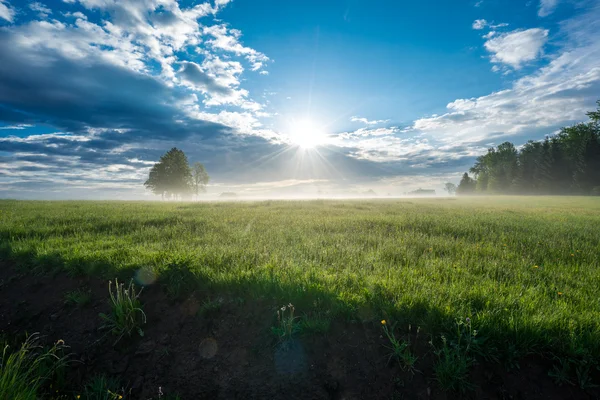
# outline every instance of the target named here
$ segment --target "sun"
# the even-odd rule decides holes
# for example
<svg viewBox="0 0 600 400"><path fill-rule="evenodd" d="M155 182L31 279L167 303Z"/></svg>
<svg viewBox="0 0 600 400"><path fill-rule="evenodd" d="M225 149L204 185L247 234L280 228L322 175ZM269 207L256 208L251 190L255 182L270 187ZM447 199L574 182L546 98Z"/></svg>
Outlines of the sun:
<svg viewBox="0 0 600 400"><path fill-rule="evenodd" d="M326 143L327 136L323 129L317 124L309 120L302 120L300 121L296 121L291 124L288 136L292 144L293 144L303 149L311 149Z"/></svg>

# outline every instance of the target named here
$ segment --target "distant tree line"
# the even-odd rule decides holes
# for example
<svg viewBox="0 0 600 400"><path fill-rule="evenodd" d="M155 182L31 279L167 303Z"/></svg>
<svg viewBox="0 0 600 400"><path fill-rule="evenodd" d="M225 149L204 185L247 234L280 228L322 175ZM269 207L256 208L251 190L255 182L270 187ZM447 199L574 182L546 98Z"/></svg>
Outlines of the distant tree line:
<svg viewBox="0 0 600 400"><path fill-rule="evenodd" d="M505 142L494 148L490 148L486 154L479 157L469 171L474 177L464 174L456 190L457 194L567 194L600 195L600 101L598 101L598 110L587 113L591 121L563 128L559 133L542 141L529 141L518 150L511 142Z"/></svg>
<svg viewBox="0 0 600 400"><path fill-rule="evenodd" d="M175 198L175 199L188 197L194 194L197 196L205 191L210 178L202 163L196 162L191 168L184 152L176 148L173 148L160 157L159 162L154 165L149 172L149 176L144 185L147 189L151 190L154 194L159 195L164 199Z"/></svg>

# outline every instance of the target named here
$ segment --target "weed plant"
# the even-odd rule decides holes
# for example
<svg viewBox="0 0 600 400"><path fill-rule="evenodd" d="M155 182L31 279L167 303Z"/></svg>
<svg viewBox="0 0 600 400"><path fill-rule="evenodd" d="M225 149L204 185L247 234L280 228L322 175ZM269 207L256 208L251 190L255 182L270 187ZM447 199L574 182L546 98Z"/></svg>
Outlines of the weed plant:
<svg viewBox="0 0 600 400"><path fill-rule="evenodd" d="M124 336L130 336L136 330L140 336L144 336L142 327L146 322L146 316L143 310L139 297L143 289L137 292L132 280L130 281L129 286L125 287L123 283L119 284L118 280L115 280L114 289L112 281L109 281L109 294L111 310L110 314L100 314L100 317L105 321L104 327L109 329L117 338L115 344Z"/></svg>

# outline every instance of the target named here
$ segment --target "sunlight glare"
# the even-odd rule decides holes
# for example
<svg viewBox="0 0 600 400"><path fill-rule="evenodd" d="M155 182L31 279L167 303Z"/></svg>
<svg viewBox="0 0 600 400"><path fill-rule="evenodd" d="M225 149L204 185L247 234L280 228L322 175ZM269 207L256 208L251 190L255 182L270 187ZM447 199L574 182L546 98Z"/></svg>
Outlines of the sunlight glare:
<svg viewBox="0 0 600 400"><path fill-rule="evenodd" d="M324 144L326 140L327 136L322 129L310 120L303 120L292 123L289 134L289 138L292 143L303 149L311 149Z"/></svg>

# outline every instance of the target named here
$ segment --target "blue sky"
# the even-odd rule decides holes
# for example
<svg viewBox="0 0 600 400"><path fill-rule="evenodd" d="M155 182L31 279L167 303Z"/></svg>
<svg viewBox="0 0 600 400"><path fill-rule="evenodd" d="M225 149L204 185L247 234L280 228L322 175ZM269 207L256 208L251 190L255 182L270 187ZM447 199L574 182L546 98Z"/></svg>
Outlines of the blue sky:
<svg viewBox="0 0 600 400"><path fill-rule="evenodd" d="M396 1L328 0L279 1L269 0L48 0L44 1L0 0L0 196L22 198L151 198L142 185L152 164L172 146L183 148L191 161L203 161L211 175L208 197L226 191L258 196L331 194L348 196L371 189L380 194L399 194L422 186L440 191L445 181L455 182L489 146L509 140L517 145L555 133L560 127L582 121L600 97L600 2L596 0L497 0L400 2Z"/></svg>

